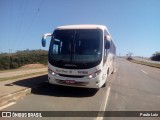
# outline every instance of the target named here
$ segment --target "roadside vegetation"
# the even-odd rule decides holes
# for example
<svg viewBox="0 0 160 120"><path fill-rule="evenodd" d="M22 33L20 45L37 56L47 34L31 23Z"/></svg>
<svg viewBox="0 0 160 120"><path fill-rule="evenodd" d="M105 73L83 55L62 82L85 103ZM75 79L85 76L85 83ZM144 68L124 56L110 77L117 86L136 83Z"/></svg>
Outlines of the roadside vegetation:
<svg viewBox="0 0 160 120"><path fill-rule="evenodd" d="M127 60L128 60L134 63L137 63L137 64L147 65L147 66L156 67L156 68L160 68L160 64L157 64L157 63L151 63L152 62L140 61L140 60L136 60L132 58L131 55L127 56ZM152 57L149 58L154 61L160 61L160 52L157 52L153 54ZM128 55L128 54L127 54Z"/></svg>
<svg viewBox="0 0 160 120"><path fill-rule="evenodd" d="M44 50L24 50L22 51L18 51L15 53L1 53L0 56L0 70L4 70L15 69L28 64L42 64L47 65L47 61L48 57L47 58L48 52Z"/></svg>
<svg viewBox="0 0 160 120"><path fill-rule="evenodd" d="M134 63L145 65L153 67L160 68L160 64L153 63L142 61L136 60L134 59L130 59L132 60L128 60Z"/></svg>
<svg viewBox="0 0 160 120"><path fill-rule="evenodd" d="M154 61L160 61L160 52L155 52L157 53L154 53L150 59Z"/></svg>

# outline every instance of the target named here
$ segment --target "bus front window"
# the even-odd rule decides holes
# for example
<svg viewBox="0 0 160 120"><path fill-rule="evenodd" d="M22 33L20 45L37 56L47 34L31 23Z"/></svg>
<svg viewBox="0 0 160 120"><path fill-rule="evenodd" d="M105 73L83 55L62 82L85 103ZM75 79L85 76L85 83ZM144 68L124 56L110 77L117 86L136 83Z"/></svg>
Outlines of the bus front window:
<svg viewBox="0 0 160 120"><path fill-rule="evenodd" d="M102 57L102 31L97 29L91 29L87 30L55 30L54 33L54 39L51 40L49 54L49 58L53 61L61 61L74 64L83 63L87 63L87 64L95 62L100 61Z"/></svg>

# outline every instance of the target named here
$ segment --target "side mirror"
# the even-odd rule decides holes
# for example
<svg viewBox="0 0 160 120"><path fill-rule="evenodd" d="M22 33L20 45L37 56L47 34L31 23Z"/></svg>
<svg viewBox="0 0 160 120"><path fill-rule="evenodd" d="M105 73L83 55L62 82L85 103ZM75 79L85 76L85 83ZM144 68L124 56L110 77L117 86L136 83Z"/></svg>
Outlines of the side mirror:
<svg viewBox="0 0 160 120"><path fill-rule="evenodd" d="M47 46L46 45L46 40L48 36L52 36L52 34L51 33L47 33L42 36L42 41L41 42L43 47Z"/></svg>
<svg viewBox="0 0 160 120"><path fill-rule="evenodd" d="M46 45L46 39L44 38L42 38L42 46L45 47Z"/></svg>

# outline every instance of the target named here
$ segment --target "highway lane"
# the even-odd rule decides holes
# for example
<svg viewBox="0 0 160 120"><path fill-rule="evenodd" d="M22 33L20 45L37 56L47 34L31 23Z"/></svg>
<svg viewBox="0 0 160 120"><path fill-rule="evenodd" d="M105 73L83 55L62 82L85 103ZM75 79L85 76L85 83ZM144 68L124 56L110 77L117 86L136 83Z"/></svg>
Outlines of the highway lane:
<svg viewBox="0 0 160 120"><path fill-rule="evenodd" d="M31 111L29 110L36 111L97 111L101 110L112 111L152 111L160 111L160 69L150 67L129 62L124 59L118 58L118 65L117 72L111 75L107 83L108 83L106 87L102 88L97 91L92 89L85 89L68 87L64 87L45 84L36 90L32 91L32 94L17 102L16 104L3 110L14 111L14 110L21 111ZM143 120L159 120L159 118L129 118L105 117L101 119L108 120L138 120L136 119ZM56 119L74 119L79 120L83 119L100 120L100 119L95 117L86 118L82 118L76 117L78 118L53 118ZM52 118L42 118L47 120ZM107 92L110 87L110 92L108 93ZM108 95L108 99L106 101L107 95ZM11 118L15 120L18 118ZM10 120L9 118L5 120Z"/></svg>
<svg viewBox="0 0 160 120"><path fill-rule="evenodd" d="M110 94L108 102L106 109L106 111L160 111L160 69L155 68L137 64L129 62L124 59L120 59L118 60L119 66L116 75L111 76L109 81L108 84L111 88ZM135 119L142 120L159 120L160 118L142 118L138 117L140 118L118 118L118 120L137 120ZM105 118L105 120L117 120L117 118Z"/></svg>

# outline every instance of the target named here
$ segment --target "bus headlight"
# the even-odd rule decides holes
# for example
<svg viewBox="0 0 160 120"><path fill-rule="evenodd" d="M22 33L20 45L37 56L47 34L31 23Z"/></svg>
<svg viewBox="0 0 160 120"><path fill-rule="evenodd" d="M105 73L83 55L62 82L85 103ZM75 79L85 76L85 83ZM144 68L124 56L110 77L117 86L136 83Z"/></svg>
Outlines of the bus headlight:
<svg viewBox="0 0 160 120"><path fill-rule="evenodd" d="M98 71L87 76L90 80L91 79L97 77L101 72L101 70Z"/></svg>
<svg viewBox="0 0 160 120"><path fill-rule="evenodd" d="M56 73L50 69L48 69L48 72L54 76L55 74L56 76Z"/></svg>

